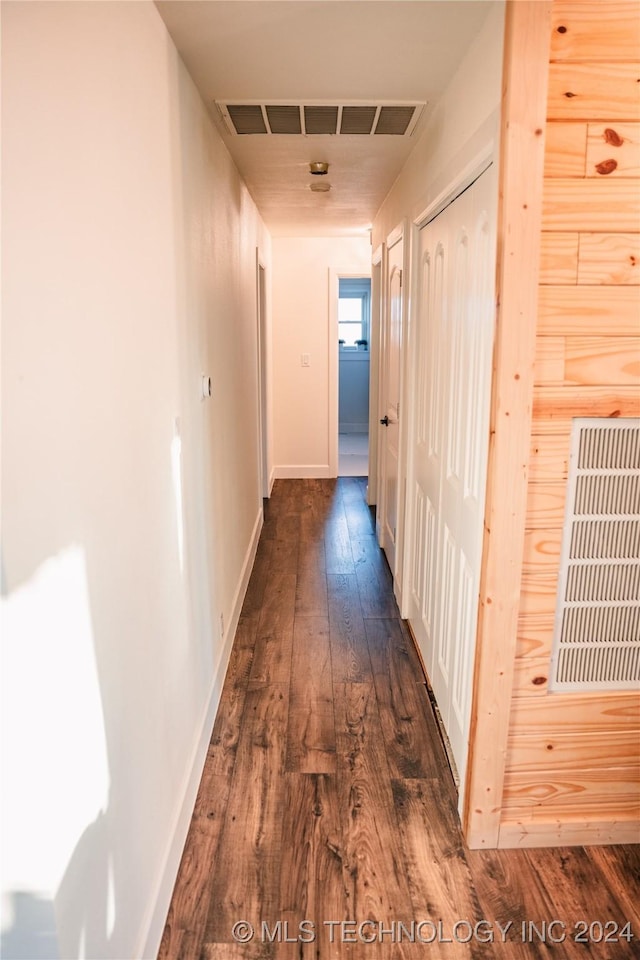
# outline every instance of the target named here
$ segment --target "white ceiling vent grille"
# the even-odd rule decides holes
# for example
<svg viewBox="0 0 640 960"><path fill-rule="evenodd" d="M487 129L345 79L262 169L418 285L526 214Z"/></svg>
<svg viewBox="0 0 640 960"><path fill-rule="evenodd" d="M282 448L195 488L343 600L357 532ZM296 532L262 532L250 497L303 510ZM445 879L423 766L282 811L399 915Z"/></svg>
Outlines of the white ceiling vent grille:
<svg viewBox="0 0 640 960"><path fill-rule="evenodd" d="M229 118L237 134L262 134L267 133L267 128L261 107L259 105L243 104L229 106L228 111Z"/></svg>
<svg viewBox="0 0 640 960"><path fill-rule="evenodd" d="M573 420L567 503L562 548L550 688L557 691L618 690L636 689L640 683L640 421L629 419L614 420L585 418Z"/></svg>
<svg viewBox="0 0 640 960"><path fill-rule="evenodd" d="M413 108L404 106L383 106L374 132L378 134L403 135L410 123L413 115Z"/></svg>
<svg viewBox="0 0 640 960"><path fill-rule="evenodd" d="M382 135L407 137L413 133L422 111L426 104L422 102L399 103L386 101L376 103L353 101L346 103L315 101L311 102L281 101L266 103L257 100L215 102L229 132L234 135L283 135Z"/></svg>

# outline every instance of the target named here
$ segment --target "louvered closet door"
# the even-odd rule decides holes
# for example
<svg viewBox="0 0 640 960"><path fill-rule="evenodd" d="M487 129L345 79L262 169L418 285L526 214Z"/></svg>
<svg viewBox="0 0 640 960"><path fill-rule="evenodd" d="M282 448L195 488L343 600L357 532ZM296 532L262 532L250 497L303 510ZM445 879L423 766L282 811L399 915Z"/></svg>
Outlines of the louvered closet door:
<svg viewBox="0 0 640 960"><path fill-rule="evenodd" d="M414 395L417 403L413 434L413 535L411 571L411 624L420 646L463 784L466 767L483 528L494 313L493 297L495 262L494 211L494 173L492 167L420 232L420 279Z"/></svg>

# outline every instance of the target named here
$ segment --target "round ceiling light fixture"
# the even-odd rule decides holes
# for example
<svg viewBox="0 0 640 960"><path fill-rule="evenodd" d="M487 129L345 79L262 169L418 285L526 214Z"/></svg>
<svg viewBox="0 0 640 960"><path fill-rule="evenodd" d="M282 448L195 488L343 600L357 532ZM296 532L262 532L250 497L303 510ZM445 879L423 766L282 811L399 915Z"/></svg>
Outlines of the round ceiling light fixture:
<svg viewBox="0 0 640 960"><path fill-rule="evenodd" d="M318 176L325 176L328 172L329 164L326 162L309 162L309 168L311 175Z"/></svg>

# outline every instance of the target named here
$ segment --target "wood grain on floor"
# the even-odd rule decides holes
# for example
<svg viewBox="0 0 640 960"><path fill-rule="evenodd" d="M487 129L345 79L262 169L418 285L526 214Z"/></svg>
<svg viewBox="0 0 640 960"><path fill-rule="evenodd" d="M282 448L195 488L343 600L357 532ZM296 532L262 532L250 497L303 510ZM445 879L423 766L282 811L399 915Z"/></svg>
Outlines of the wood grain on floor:
<svg viewBox="0 0 640 960"><path fill-rule="evenodd" d="M471 851L465 847L457 813L457 797L411 637L399 616L388 566L376 543L373 516L365 501L365 481L351 477L338 480L277 481L265 514L265 522L234 645L195 808L159 954L159 960L414 960L458 960L496 957L505 960L621 960L639 956L638 941L617 936L630 920L635 938L640 937L640 847L612 847ZM577 941L585 922L588 943Z"/></svg>

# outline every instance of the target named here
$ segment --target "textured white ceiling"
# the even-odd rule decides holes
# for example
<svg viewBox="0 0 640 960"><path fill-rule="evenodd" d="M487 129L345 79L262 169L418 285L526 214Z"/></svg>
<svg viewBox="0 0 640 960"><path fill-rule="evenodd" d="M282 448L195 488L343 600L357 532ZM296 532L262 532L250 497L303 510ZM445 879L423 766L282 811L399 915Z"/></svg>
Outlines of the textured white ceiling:
<svg viewBox="0 0 640 960"><path fill-rule="evenodd" d="M419 136L432 105L437 101L488 12L489 0L249 0L156 0L156 5L272 235L345 235L365 232ZM220 118L214 100L304 101L428 101L413 137L377 136L231 136ZM329 161L331 190L328 194L312 194L308 164L314 160Z"/></svg>

